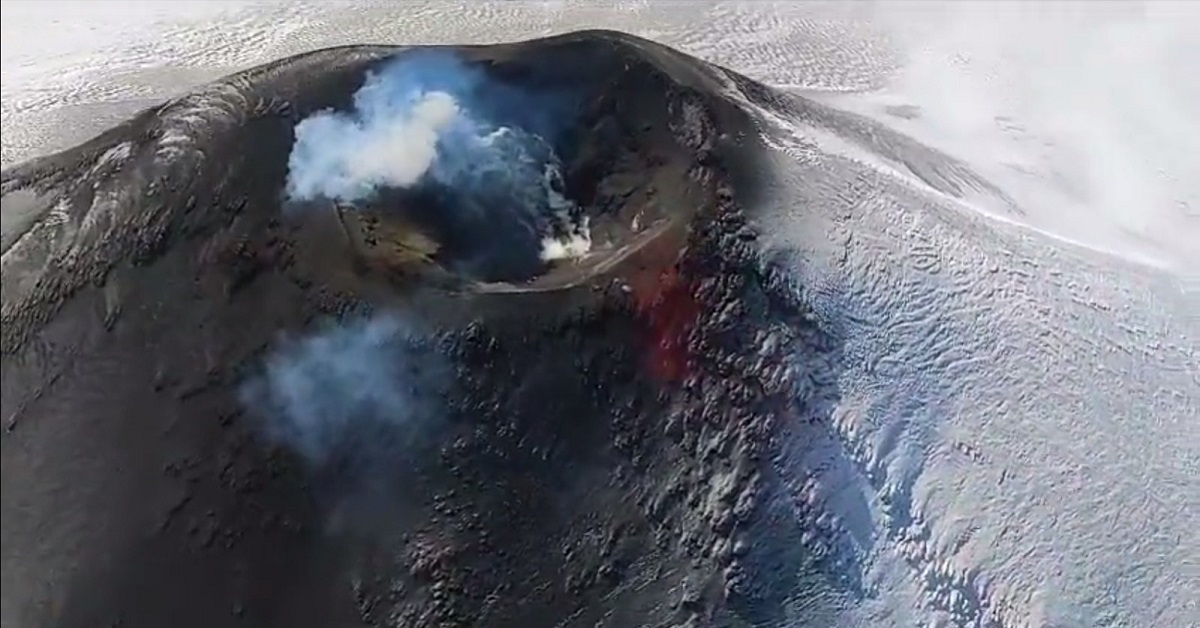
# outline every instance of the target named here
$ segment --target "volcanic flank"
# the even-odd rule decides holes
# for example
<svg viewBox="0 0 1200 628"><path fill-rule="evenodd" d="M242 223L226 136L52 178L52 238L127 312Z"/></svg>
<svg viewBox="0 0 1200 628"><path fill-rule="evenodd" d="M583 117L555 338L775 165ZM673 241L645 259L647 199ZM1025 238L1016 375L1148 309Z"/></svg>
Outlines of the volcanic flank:
<svg viewBox="0 0 1200 628"><path fill-rule="evenodd" d="M753 592L743 537L755 509L757 461L780 382L747 371L735 352L754 343L741 302L753 285L744 216L758 151L746 112L725 98L730 73L647 41L615 33L588 32L522 43L477 47L349 47L316 52L245 71L150 110L80 146L3 173L3 625L128 626L616 626L729 623Z"/></svg>

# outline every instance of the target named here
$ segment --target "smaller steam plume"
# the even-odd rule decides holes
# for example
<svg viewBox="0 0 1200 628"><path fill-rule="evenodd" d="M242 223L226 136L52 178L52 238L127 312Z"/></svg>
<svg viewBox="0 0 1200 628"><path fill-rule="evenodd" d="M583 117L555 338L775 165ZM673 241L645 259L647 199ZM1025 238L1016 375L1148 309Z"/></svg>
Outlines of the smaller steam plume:
<svg viewBox="0 0 1200 628"><path fill-rule="evenodd" d="M243 404L263 420L262 432L270 442L288 447L301 455L316 470L338 467L343 479L359 482L380 471L382 465L405 457L421 438L443 423L447 410L445 400L453 376L433 337L395 314L342 322L305 339L284 341L268 359L262 372L248 381L240 393Z"/></svg>
<svg viewBox="0 0 1200 628"><path fill-rule="evenodd" d="M545 89L525 89L497 80L448 51L426 49L404 53L370 76L354 96L351 112L322 111L297 124L286 187L287 198L293 201L329 200L353 206L395 198L395 191L408 191L417 202L393 210L412 212L415 205L430 215L416 216L418 224L434 225L438 239L464 252L465 270L484 275L531 275L530 265L561 258L582 256L591 248L587 222L579 207L564 195L560 158L574 114L574 96Z"/></svg>

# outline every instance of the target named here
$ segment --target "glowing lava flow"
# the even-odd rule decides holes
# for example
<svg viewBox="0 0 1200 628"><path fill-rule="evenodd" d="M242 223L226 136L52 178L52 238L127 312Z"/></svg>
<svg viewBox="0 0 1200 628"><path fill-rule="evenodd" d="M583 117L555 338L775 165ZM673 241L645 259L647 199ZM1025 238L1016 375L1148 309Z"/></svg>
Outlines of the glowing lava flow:
<svg viewBox="0 0 1200 628"><path fill-rule="evenodd" d="M656 281L639 282L632 287L638 311L645 316L649 324L649 367L656 377L667 382L679 381L688 375L691 359L687 338L695 327L700 312L699 305L693 295L693 284L680 275L678 267L674 266L660 273Z"/></svg>

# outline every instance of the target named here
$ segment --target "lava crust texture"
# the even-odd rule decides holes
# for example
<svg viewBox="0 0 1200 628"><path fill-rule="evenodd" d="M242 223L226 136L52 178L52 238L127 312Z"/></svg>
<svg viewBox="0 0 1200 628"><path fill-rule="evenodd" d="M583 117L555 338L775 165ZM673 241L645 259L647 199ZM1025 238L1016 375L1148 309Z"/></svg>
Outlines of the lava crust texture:
<svg viewBox="0 0 1200 628"><path fill-rule="evenodd" d="M771 623L787 584L772 575L778 548L755 541L761 491L770 480L764 461L774 419L794 401L789 345L825 342L794 305L785 307L755 255L746 213L754 207L760 147L748 113L726 95L745 78L645 40L611 32L587 32L528 42L478 47L349 47L314 52L236 74L145 112L78 147L3 172L4 215L27 217L5 225L3 260L3 626L488 626L493 627L727 625Z"/></svg>

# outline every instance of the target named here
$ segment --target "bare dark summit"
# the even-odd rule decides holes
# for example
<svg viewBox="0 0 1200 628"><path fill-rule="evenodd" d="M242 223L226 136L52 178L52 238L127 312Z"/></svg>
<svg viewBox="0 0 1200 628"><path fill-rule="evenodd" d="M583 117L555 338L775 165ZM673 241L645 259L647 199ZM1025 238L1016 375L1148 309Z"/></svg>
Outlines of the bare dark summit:
<svg viewBox="0 0 1200 628"><path fill-rule="evenodd" d="M446 202L417 194L382 196L351 209L329 201L292 213L281 200L296 123L323 108L345 109L368 73L407 49L351 46L315 52L245 71L150 110L78 147L3 172L3 625L84 627L595 626L745 625L777 619L768 548L754 551L759 497L769 479L762 455L785 390L739 356L752 342L754 303L765 303L748 247L754 235L747 222L760 150L747 112L728 98L732 83L762 91L744 78L646 40L611 32L586 32L521 43L452 49L509 88L565 90L574 96L563 141L565 193L589 216L594 247L583 259L549 263L530 276L497 280L462 270L476 242L423 222L422 203ZM430 357L408 358L397 388L434 381L422 402L439 417L398 435L380 421L325 442L316 462L264 428L270 411L247 402L247 388L282 343L394 310L419 323Z"/></svg>

